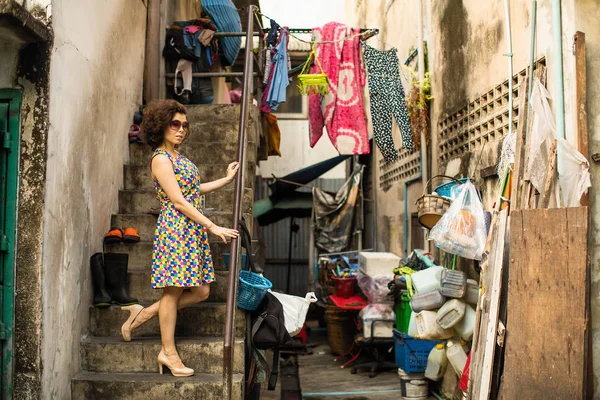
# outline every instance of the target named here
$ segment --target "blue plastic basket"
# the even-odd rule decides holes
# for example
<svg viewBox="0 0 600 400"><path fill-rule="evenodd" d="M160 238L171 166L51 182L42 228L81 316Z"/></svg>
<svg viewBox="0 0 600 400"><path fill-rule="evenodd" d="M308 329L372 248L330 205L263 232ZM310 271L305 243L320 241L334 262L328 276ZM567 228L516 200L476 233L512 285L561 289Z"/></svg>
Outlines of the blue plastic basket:
<svg viewBox="0 0 600 400"><path fill-rule="evenodd" d="M260 275L250 271L242 270L239 277L238 294L237 303L238 307L246 310L253 311L257 309L268 290L272 288L272 283L267 279Z"/></svg>
<svg viewBox="0 0 600 400"><path fill-rule="evenodd" d="M455 181L451 181L442 184L436 187L434 191L443 197L452 198L452 189L459 184ZM469 178L461 178L457 180L460 181L462 185L463 184L471 179Z"/></svg>
<svg viewBox="0 0 600 400"><path fill-rule="evenodd" d="M424 340L411 337L394 329L395 349L395 358L397 366L407 373L420 373L425 371L429 354L434 347L442 341L434 340Z"/></svg>

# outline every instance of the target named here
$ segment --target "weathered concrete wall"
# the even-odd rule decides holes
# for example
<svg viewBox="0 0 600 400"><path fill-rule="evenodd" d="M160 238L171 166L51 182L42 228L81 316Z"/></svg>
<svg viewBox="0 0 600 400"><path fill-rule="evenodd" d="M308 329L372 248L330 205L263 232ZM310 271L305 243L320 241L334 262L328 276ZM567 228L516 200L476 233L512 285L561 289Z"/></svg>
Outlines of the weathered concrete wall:
<svg viewBox="0 0 600 400"><path fill-rule="evenodd" d="M15 398L24 399L38 399L40 394L42 365L41 356L42 274L43 199L45 190L46 170L46 150L49 125L48 120L48 110L50 55L51 43L41 43L26 46L20 53L14 86L22 89L23 95L21 118L20 159L20 177L19 181L16 259L15 296L14 362L14 388Z"/></svg>
<svg viewBox="0 0 600 400"><path fill-rule="evenodd" d="M109 228L110 214L116 210L118 190L122 184L122 166L127 157L127 132L133 113L141 102L146 15L146 7L142 1L121 0L108 2L53 0L52 5L55 38L50 73L50 129L48 142L47 179L44 210L43 265L42 375L42 399L70 399L70 379L79 369L79 343L88 323L88 308L91 303L91 282L89 270L89 256L100 249L103 235Z"/></svg>
<svg viewBox="0 0 600 400"><path fill-rule="evenodd" d="M600 15L600 3L594 0L576 0L575 28L586 34L587 72L587 91L588 101L587 105L589 137L589 154L600 152L600 71L598 67L600 60L600 27L597 22ZM593 356L593 362L594 366L593 373L594 399L600 399L600 204L597 193L600 186L600 170L597 164L591 163L592 185L590 196L591 206L590 211L591 221L589 240L589 246L591 265L591 276L592 280L591 297Z"/></svg>

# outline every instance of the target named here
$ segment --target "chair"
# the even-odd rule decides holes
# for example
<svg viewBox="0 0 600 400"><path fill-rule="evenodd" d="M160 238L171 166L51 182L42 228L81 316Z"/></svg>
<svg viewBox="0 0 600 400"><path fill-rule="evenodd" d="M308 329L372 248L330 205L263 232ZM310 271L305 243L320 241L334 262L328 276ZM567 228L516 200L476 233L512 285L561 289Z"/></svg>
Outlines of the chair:
<svg viewBox="0 0 600 400"><path fill-rule="evenodd" d="M380 319L370 320L371 326L371 337L364 337L362 333L355 337L355 343L359 350L359 354L369 354L373 359L372 361L361 363L353 366L351 370L351 374L356 374L359 370L368 369L370 378L375 377L379 372L389 370L395 370L398 368L395 362L388 361L385 359L390 350L394 348L394 338L392 337L386 338L374 337L374 325L377 323L389 323L389 320Z"/></svg>

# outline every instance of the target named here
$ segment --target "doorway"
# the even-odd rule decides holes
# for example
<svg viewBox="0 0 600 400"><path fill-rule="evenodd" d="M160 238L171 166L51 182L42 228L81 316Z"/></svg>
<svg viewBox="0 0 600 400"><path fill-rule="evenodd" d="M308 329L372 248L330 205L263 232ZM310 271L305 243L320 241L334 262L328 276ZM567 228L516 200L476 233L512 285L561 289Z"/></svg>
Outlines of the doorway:
<svg viewBox="0 0 600 400"><path fill-rule="evenodd" d="M13 380L13 356L14 296L15 257L16 231L16 214L18 179L20 130L21 92L17 90L0 90L0 231L0 344L1 348L0 367L1 374L0 387L0 397L6 399L12 398Z"/></svg>

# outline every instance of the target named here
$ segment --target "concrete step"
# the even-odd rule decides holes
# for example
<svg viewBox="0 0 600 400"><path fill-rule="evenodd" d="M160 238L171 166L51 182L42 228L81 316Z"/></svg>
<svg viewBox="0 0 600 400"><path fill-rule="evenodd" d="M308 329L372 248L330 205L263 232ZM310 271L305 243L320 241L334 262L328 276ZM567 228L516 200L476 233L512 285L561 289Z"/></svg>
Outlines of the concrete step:
<svg viewBox="0 0 600 400"><path fill-rule="evenodd" d="M160 211L160 205L155 190L119 190L119 214L158 214ZM227 189L223 189L210 193L205 196L205 208L217 211L233 212L234 192L233 187L228 187ZM243 202L243 213L252 213L253 202L254 200L252 188L245 188Z"/></svg>
<svg viewBox="0 0 600 400"><path fill-rule="evenodd" d="M132 244L119 243L113 244L105 244L105 251L108 253L123 253L129 255L128 268L130 272L139 271L150 271L152 263L152 249L153 243L150 241L143 241L138 243ZM224 263L224 253L230 252L230 244L225 244L217 238L213 238L211 234L209 237L215 240L209 241L213 261L213 268L217 271L224 271L227 269Z"/></svg>
<svg viewBox="0 0 600 400"><path fill-rule="evenodd" d="M128 277L129 283L128 288L128 292L132 297L137 298L142 305L147 305L159 300L163 290L151 288L151 272L149 268L145 271L129 271ZM216 280L210 284L210 295L206 302L223 303L226 301L229 275L229 271L215 271L215 276Z"/></svg>
<svg viewBox="0 0 600 400"><path fill-rule="evenodd" d="M133 227L138 231L141 241L153 242L158 216L157 214L139 213L122 213L112 215L111 222L111 226L121 227L122 228ZM226 212L207 211L205 214L211 221L219 226L228 227L233 227L233 218L231 210ZM244 213L244 217L248 224L248 229L252 229L252 213ZM220 239L209 232L209 243L218 243Z"/></svg>
<svg viewBox="0 0 600 400"><path fill-rule="evenodd" d="M197 165L206 164L206 165L217 164L228 164L236 160L238 151L237 140L233 141L215 142L203 140L199 138L193 138L194 133L192 133L192 138L185 140L176 150ZM130 146L130 164L149 165L154 152L147 144L133 143ZM247 150L247 162L255 164L257 160L257 149L255 143L248 143Z"/></svg>
<svg viewBox="0 0 600 400"><path fill-rule="evenodd" d="M220 337L224 336L225 314L226 307L224 303L215 303L203 302L178 311L176 330L176 336L181 337L213 336ZM90 335L95 336L121 337L121 326L128 317L129 313L120 309L120 307L114 306L104 309L100 309L90 306ZM160 335L158 318L153 318L133 332L133 337L146 337L151 336L155 337ZM240 337L244 335L245 329L245 311L238 309L236 313L236 336Z"/></svg>
<svg viewBox="0 0 600 400"><path fill-rule="evenodd" d="M173 377L165 371L164 375L153 373L107 373L81 372L71 380L72 400L176 400L183 399L190 400L219 400L223 398L222 388L223 382L222 374L196 374L190 377ZM243 374L234 374L233 379L232 399L242 399Z"/></svg>
<svg viewBox="0 0 600 400"><path fill-rule="evenodd" d="M151 176L151 172L147 163L145 164L136 164L124 165L124 190L141 189L154 189L154 182ZM198 164L197 166L199 169L202 182L208 182L225 177L225 174L228 164ZM253 163L249 163L246 171L245 180L245 184L248 189L254 187L254 182L256 171L256 165Z"/></svg>
<svg viewBox="0 0 600 400"><path fill-rule="evenodd" d="M127 373L144 372L157 372L157 356L161 349L161 343L160 338L141 338L125 343L121 338L113 337L89 337L83 339L81 343L81 352L82 370L93 372ZM194 369L196 373L222 374L223 339L214 337L197 337L177 340L177 346L180 356L187 367ZM236 339L234 343L234 373L244 373L244 340Z"/></svg>

